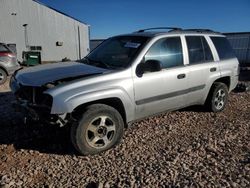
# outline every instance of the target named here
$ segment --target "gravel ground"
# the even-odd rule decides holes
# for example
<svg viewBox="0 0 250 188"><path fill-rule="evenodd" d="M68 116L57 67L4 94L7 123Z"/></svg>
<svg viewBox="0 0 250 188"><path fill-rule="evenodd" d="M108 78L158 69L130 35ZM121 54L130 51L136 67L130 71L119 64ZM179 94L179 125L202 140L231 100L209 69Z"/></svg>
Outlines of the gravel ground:
<svg viewBox="0 0 250 188"><path fill-rule="evenodd" d="M6 86L0 86L0 187L108 187L250 187L250 93L230 93L229 103L225 111L217 114L206 112L197 107L190 108L174 112L166 113L135 123L126 131L122 143L114 148L99 155L93 156L78 156L69 142L68 128L59 128L51 126L34 125L29 127L24 126L20 114L14 112L10 106L13 97Z"/></svg>

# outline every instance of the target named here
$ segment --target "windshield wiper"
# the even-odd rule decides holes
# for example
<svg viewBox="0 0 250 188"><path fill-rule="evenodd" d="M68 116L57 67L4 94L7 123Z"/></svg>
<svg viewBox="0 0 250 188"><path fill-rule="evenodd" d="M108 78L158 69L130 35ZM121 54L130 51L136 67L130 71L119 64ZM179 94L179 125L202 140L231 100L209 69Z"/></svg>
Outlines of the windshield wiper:
<svg viewBox="0 0 250 188"><path fill-rule="evenodd" d="M87 57L83 57L85 58L75 61L77 62L87 64L89 64L89 61Z"/></svg>
<svg viewBox="0 0 250 188"><path fill-rule="evenodd" d="M87 57L86 58L87 60L89 65L92 65L91 61L92 63L93 61L94 65L98 65L97 66L99 65L99 67L104 68L108 68L106 69L112 68L110 66L103 62L99 60L93 60Z"/></svg>
<svg viewBox="0 0 250 188"><path fill-rule="evenodd" d="M96 66L107 69L113 69L117 67L110 65L109 65L99 60L94 60L87 57L83 58L83 59L76 61L82 63L89 65Z"/></svg>

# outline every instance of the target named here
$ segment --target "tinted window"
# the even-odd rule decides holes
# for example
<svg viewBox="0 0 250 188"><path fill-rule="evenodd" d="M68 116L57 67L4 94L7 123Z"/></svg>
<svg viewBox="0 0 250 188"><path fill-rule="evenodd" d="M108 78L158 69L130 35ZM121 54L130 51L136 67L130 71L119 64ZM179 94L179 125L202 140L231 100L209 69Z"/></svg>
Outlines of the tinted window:
<svg viewBox="0 0 250 188"><path fill-rule="evenodd" d="M214 60L213 57L211 50L205 38L203 37L201 37L204 50L204 60L207 61L213 61Z"/></svg>
<svg viewBox="0 0 250 188"><path fill-rule="evenodd" d="M220 59L224 59L235 58L235 55L230 44L226 38L224 37L210 37L213 42L218 53Z"/></svg>
<svg viewBox="0 0 250 188"><path fill-rule="evenodd" d="M189 56L189 64L201 63L209 61L213 61L213 57L211 51L207 42L205 38L201 36L187 36L186 38L188 50Z"/></svg>
<svg viewBox="0 0 250 188"><path fill-rule="evenodd" d="M161 39L154 44L153 45L149 50L145 56L145 61L150 60L157 60L161 62L163 68L169 68L183 65L183 55L182 50L181 39L178 37L173 37L169 38Z"/></svg>
<svg viewBox="0 0 250 188"><path fill-rule="evenodd" d="M10 52L10 51L5 45L1 44L0 45L0 52Z"/></svg>

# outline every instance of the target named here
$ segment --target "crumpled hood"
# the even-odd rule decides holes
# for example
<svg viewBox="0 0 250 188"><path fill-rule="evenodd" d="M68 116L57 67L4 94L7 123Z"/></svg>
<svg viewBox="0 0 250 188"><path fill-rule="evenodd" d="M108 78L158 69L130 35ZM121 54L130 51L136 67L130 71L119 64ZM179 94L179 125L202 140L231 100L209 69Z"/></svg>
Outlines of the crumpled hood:
<svg viewBox="0 0 250 188"><path fill-rule="evenodd" d="M31 86L40 86L45 84L51 82L63 79L84 76L95 74L99 74L108 71L107 69L100 68L76 62L61 62L57 63L40 65L33 67L25 69L19 70L15 76L18 81L19 82L24 85Z"/></svg>

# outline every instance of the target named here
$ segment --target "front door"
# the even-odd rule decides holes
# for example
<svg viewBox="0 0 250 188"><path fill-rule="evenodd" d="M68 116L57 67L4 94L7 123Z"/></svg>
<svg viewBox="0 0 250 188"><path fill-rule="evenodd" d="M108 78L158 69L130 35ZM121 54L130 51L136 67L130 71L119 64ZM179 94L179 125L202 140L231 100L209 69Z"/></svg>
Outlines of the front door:
<svg viewBox="0 0 250 188"><path fill-rule="evenodd" d="M182 45L180 37L169 37L160 39L153 44L148 51L144 57L144 63L147 63L148 60L156 60L162 63L162 70L157 72L145 72L142 77L134 76L134 86L136 109L136 118L141 118L150 115L169 110L177 109L185 105L185 100L187 95L188 85L188 68L184 66Z"/></svg>

